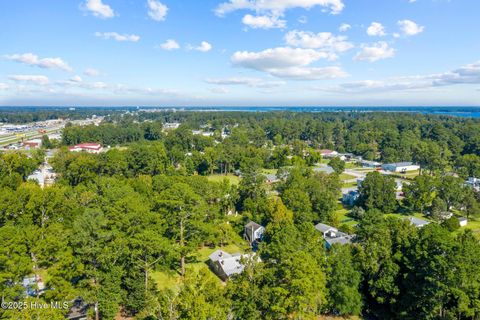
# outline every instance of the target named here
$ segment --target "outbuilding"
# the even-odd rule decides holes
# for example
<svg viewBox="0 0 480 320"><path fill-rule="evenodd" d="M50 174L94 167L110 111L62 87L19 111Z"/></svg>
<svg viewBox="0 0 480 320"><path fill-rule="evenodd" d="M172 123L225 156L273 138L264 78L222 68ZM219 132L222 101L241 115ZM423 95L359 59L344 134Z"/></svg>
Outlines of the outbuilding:
<svg viewBox="0 0 480 320"><path fill-rule="evenodd" d="M383 168L386 172L387 171L398 173L404 173L410 171L415 171L420 169L420 166L412 163L413 162L398 162L396 163L391 163L382 165L382 170Z"/></svg>

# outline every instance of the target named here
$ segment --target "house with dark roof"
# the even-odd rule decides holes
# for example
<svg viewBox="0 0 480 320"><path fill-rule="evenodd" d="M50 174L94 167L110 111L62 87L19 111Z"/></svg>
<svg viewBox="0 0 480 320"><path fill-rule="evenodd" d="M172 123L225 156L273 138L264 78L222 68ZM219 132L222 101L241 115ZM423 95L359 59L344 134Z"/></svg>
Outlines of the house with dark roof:
<svg viewBox="0 0 480 320"><path fill-rule="evenodd" d="M250 221L249 223L245 225L244 230L244 236L245 240L249 241L250 245L256 241L260 241L262 238L265 231L265 228L257 223L256 222Z"/></svg>
<svg viewBox="0 0 480 320"><path fill-rule="evenodd" d="M348 206L353 206L356 202L360 196L360 194L358 190L352 190L347 193L343 194L342 199L342 203Z"/></svg>
<svg viewBox="0 0 480 320"><path fill-rule="evenodd" d="M342 244L340 245L348 244L352 243L352 241L355 237L355 235L350 235L340 231L338 229L325 224L320 223L315 226L315 227L318 231L322 233L325 241L325 245L327 249L329 249L335 244Z"/></svg>
<svg viewBox="0 0 480 320"><path fill-rule="evenodd" d="M71 302L71 306L68 312L65 317L66 319L73 320L87 320L88 318L88 310L90 309L90 305L87 304L83 299L79 298L78 298Z"/></svg>

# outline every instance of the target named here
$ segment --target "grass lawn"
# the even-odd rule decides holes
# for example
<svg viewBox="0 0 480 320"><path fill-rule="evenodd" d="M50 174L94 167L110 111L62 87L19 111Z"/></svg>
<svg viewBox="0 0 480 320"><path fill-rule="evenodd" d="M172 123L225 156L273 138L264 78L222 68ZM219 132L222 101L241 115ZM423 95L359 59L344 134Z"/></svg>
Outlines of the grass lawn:
<svg viewBox="0 0 480 320"><path fill-rule="evenodd" d="M224 247L215 247L217 248L204 247L198 250L195 256L197 260L196 262L186 263L186 273L197 273L203 269L209 270L207 263L209 255L215 251L221 249L229 253L245 252L246 248L242 248L242 247L236 244L231 244ZM152 278L155 282L159 290L169 289L173 290L177 290L181 284L181 279L180 275L176 272L172 271L155 271L150 274ZM222 280L218 279L219 283Z"/></svg>
<svg viewBox="0 0 480 320"><path fill-rule="evenodd" d="M357 182L347 182L349 183L344 183L342 184L342 188L350 188L355 187L357 186Z"/></svg>
<svg viewBox="0 0 480 320"><path fill-rule="evenodd" d="M48 274L48 270L46 269L39 269L38 268L37 273L42 279L44 283L48 282L49 281L51 277Z"/></svg>
<svg viewBox="0 0 480 320"><path fill-rule="evenodd" d="M427 221L432 221L432 220L426 217L422 214L420 212L416 212L411 214L405 215L404 215L397 213L393 213L385 214L385 217L395 217L403 219L403 218L414 217Z"/></svg>
<svg viewBox="0 0 480 320"><path fill-rule="evenodd" d="M265 175L270 174L275 174L276 176L278 169L263 169L262 168L261 173Z"/></svg>
<svg viewBox="0 0 480 320"><path fill-rule="evenodd" d="M339 203L337 209L335 212L337 216L338 221L340 224L344 224L352 226L356 225L358 222L355 220L347 216L349 210L345 208L340 204Z"/></svg>
<svg viewBox="0 0 480 320"><path fill-rule="evenodd" d="M455 233L459 233L463 231L464 230L468 229L472 230L475 235L479 240L480 238L480 221L476 220L473 220L471 217L468 221L468 222L467 226L459 228L459 229L455 231Z"/></svg>
<svg viewBox="0 0 480 320"><path fill-rule="evenodd" d="M339 177L341 181L342 180L349 180L354 179L357 177L346 173L342 173L342 175L341 173Z"/></svg>
<svg viewBox="0 0 480 320"><path fill-rule="evenodd" d="M240 179L239 177L232 174L225 175L219 174L208 175L207 178L208 180L214 182L221 182L225 179L229 180L230 183L234 185L238 185L240 183Z"/></svg>
<svg viewBox="0 0 480 320"><path fill-rule="evenodd" d="M345 164L345 168L348 169L354 169L358 168L358 164L354 162L346 162Z"/></svg>

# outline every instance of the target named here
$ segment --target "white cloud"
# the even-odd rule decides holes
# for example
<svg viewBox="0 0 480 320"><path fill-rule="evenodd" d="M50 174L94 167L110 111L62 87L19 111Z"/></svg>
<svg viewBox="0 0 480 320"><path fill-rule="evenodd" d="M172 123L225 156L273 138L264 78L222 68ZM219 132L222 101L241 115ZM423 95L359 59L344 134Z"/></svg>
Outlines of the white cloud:
<svg viewBox="0 0 480 320"><path fill-rule="evenodd" d="M27 54L22 54L6 55L5 57L10 60L25 64L42 68L51 69L58 69L71 72L72 68L64 61L60 58L40 58L36 55L31 53L25 53Z"/></svg>
<svg viewBox="0 0 480 320"><path fill-rule="evenodd" d="M345 32L349 30L350 28L351 30L351 25L346 23L342 23L339 28L340 33L341 32Z"/></svg>
<svg viewBox="0 0 480 320"><path fill-rule="evenodd" d="M147 5L149 9L148 14L150 18L156 21L164 21L166 18L168 11L168 7L160 2L161 1L151 0L147 0Z"/></svg>
<svg viewBox="0 0 480 320"><path fill-rule="evenodd" d="M132 34L131 35L127 34L120 34L116 32L106 32L102 33L100 32L96 32L94 36L99 37L105 39L113 39L117 41L124 42L128 41L131 42L136 42L140 40L140 36Z"/></svg>
<svg viewBox="0 0 480 320"><path fill-rule="evenodd" d="M344 83L334 87L326 88L314 88L317 90L344 93L363 93L374 92L397 91L402 91L423 90L438 87L448 86L460 84L466 84L475 85L480 84L480 61L464 66L451 71L437 74L397 77L391 78L384 80L366 80L348 83Z"/></svg>
<svg viewBox="0 0 480 320"><path fill-rule="evenodd" d="M221 87L216 87L209 89L212 93L219 94L226 94L230 92L228 89Z"/></svg>
<svg viewBox="0 0 480 320"><path fill-rule="evenodd" d="M420 26L416 23L410 20L402 20L397 22L403 34L407 36L411 36L416 35L423 32L424 30L424 26Z"/></svg>
<svg viewBox="0 0 480 320"><path fill-rule="evenodd" d="M244 77L231 77L227 78L212 79L212 78L205 79L205 82L210 84L226 86L231 86L242 85L250 87L263 88L272 88L281 86L287 84L283 81L275 81L265 80L260 78Z"/></svg>
<svg viewBox="0 0 480 320"><path fill-rule="evenodd" d="M342 0L230 0L230 1L222 3L215 9L215 13L219 16L223 16L231 12L238 10L250 10L259 13L266 13L275 16L282 16L288 9L299 8L309 9L317 6L321 6L329 9L332 14L338 14L344 9L344 5Z"/></svg>
<svg viewBox="0 0 480 320"><path fill-rule="evenodd" d="M348 74L339 67L334 66L330 67L318 68L309 67L310 64L321 59L328 59L331 54L310 49L283 47L278 47L258 52L239 51L233 54L231 60L234 65L259 71L265 72L277 77L304 80L309 80L344 77Z"/></svg>
<svg viewBox="0 0 480 320"><path fill-rule="evenodd" d="M0 91L6 90L10 87L8 85L4 83L0 83Z"/></svg>
<svg viewBox="0 0 480 320"><path fill-rule="evenodd" d="M196 47L188 46L188 48L186 49L193 50L194 50L202 52L207 52L211 50L212 49L212 45L209 43L205 41L202 41L200 45Z"/></svg>
<svg viewBox="0 0 480 320"><path fill-rule="evenodd" d="M306 16L303 16L299 17L297 21L302 24L306 24L308 21L308 17Z"/></svg>
<svg viewBox="0 0 480 320"><path fill-rule="evenodd" d="M385 28L381 23L376 22L372 22L370 26L367 29L367 34L370 36L384 36L386 35Z"/></svg>
<svg viewBox="0 0 480 320"><path fill-rule="evenodd" d="M168 40L161 44L160 47L161 49L169 51L174 50L180 49L180 46L177 41L176 41L172 39L168 39Z"/></svg>
<svg viewBox="0 0 480 320"><path fill-rule="evenodd" d="M83 81L81 77L79 75L75 75L75 76L69 79L69 81L76 83L81 83Z"/></svg>
<svg viewBox="0 0 480 320"><path fill-rule="evenodd" d="M347 41L347 37L343 36L335 36L329 32L321 32L316 34L311 32L293 30L287 33L285 37L285 41L288 45L298 47L312 49L319 49L334 53L341 53L349 50L354 47L351 43Z"/></svg>
<svg viewBox="0 0 480 320"><path fill-rule="evenodd" d="M85 5L84 4L85 9L91 12L94 16L102 18L111 18L115 16L115 13L112 8L108 5L103 3L102 0L86 0Z"/></svg>
<svg viewBox="0 0 480 320"><path fill-rule="evenodd" d="M31 83L37 85L48 85L49 81L48 77L41 75L10 75L8 78L11 80L18 82L26 82Z"/></svg>
<svg viewBox="0 0 480 320"><path fill-rule="evenodd" d="M366 60L370 62L374 62L379 60L393 57L395 54L395 49L389 47L388 43L384 42L385 41L381 41L369 46L363 46L361 51L355 56L354 60Z"/></svg>
<svg viewBox="0 0 480 320"><path fill-rule="evenodd" d="M98 70L91 68L87 68L84 72L84 74L91 77L95 77L100 75L100 72Z"/></svg>
<svg viewBox="0 0 480 320"><path fill-rule="evenodd" d="M257 29L257 28L261 29L284 28L286 27L286 20L282 20L277 16L273 16L263 15L253 16L249 14L248 14L243 17L242 22L246 25L251 28Z"/></svg>

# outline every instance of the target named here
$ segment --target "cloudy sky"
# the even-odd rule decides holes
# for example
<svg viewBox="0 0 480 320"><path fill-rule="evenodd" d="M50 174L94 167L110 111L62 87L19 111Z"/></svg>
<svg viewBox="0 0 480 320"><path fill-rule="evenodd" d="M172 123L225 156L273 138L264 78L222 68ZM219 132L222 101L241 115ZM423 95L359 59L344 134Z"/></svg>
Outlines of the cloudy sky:
<svg viewBox="0 0 480 320"><path fill-rule="evenodd" d="M250 105L304 106L371 105L480 105L480 1L476 0L68 0L17 0L0 2L0 105L150 105L154 106L209 105L245 106Z"/></svg>

